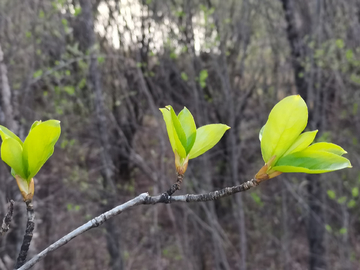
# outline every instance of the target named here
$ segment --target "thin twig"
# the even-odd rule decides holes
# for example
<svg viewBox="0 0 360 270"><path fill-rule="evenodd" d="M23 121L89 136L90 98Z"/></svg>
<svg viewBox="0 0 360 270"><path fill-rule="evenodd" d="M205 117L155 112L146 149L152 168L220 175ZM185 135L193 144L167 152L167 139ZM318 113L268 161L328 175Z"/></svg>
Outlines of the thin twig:
<svg viewBox="0 0 360 270"><path fill-rule="evenodd" d="M183 180L184 175L178 173L177 175L177 179L175 183L168 189L170 190L168 190L162 194L161 193L160 203L170 203L170 199L173 194L178 190L180 190L181 185Z"/></svg>
<svg viewBox="0 0 360 270"><path fill-rule="evenodd" d="M10 228L10 224L12 220L14 204L14 202L15 201L11 200L9 202L8 210L3 220L2 225L0 231L0 236L4 235L9 229Z"/></svg>
<svg viewBox="0 0 360 270"><path fill-rule="evenodd" d="M106 222L109 219L132 207L143 204L150 205L148 204L168 203L163 200L163 194L156 196L151 196L147 193L143 193L138 196L98 216L77 228L54 243L35 256L21 267L17 270L25 270L29 269L51 252L66 244L74 238L91 229L99 226ZM237 186L229 187L219 190L203 194L189 194L170 197L170 202L203 202L215 200L223 197L232 195L236 193L245 191L253 187L255 187L260 184L254 179L250 180Z"/></svg>
<svg viewBox="0 0 360 270"><path fill-rule="evenodd" d="M16 269L22 266L25 262L29 248L32 239L34 227L35 223L34 222L35 216L32 202L30 201L26 201L27 211L27 223L25 233L19 254L17 260L15 267L15 269Z"/></svg>

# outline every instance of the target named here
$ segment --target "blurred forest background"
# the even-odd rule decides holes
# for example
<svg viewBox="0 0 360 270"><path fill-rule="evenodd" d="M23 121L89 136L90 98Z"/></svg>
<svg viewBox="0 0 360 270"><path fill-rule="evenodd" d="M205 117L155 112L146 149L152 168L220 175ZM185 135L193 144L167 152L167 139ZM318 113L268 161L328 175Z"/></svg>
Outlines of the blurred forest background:
<svg viewBox="0 0 360 270"><path fill-rule="evenodd" d="M178 113L185 105L194 115L197 125L220 122L232 127L216 147L203 156L190 162L180 194L207 192L249 181L263 165L258 134L273 106L284 96L299 93L309 106L309 130L319 129L317 141L331 141L345 148L354 168L322 175L284 174L242 194L207 203L140 206L107 222L101 227L77 238L41 261L32 269L112 269L204 269L284 269L360 269L360 107L360 0L118 0L0 0L0 122L24 138L34 120L61 119L62 133L54 154L38 175L35 184L36 227L28 258L37 253L62 236L95 216L143 192L155 195L167 190L176 179L173 155L159 108L171 104ZM15 216L9 233L0 239L0 269L12 269L24 232L26 213L20 194L8 167L0 162L0 218L5 215L9 198L16 201Z"/></svg>

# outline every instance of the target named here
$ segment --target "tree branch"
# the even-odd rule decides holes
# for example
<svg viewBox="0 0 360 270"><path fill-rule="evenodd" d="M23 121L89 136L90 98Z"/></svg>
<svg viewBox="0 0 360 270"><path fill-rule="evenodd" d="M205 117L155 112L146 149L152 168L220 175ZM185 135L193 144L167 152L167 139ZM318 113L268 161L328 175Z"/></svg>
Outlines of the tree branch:
<svg viewBox="0 0 360 270"><path fill-rule="evenodd" d="M12 220L14 204L14 201L12 200L9 201L8 211L5 216L3 220L2 227L1 225L0 232L0 236L4 235L9 229L9 226Z"/></svg>
<svg viewBox="0 0 360 270"><path fill-rule="evenodd" d="M34 220L35 218L34 209L31 201L26 201L27 211L27 218L28 216L27 223L25 233L19 254L17 260L15 268L16 269L22 266L24 263L26 259L29 248L33 236L34 224L35 226Z"/></svg>
<svg viewBox="0 0 360 270"><path fill-rule="evenodd" d="M160 203L181 202L203 202L216 200L226 196L229 196L239 192L243 192L260 184L254 178L237 186L229 187L219 190L203 194L188 194L169 197L168 201L164 200L164 194L166 193L156 196L151 196L147 193L143 193L136 197L96 217L64 236L35 256L21 267L17 270L25 270L29 269L51 252L59 248L78 236L93 228L95 228L101 225L111 218L122 213L124 211L135 206L143 204L147 205L151 204L152 205Z"/></svg>

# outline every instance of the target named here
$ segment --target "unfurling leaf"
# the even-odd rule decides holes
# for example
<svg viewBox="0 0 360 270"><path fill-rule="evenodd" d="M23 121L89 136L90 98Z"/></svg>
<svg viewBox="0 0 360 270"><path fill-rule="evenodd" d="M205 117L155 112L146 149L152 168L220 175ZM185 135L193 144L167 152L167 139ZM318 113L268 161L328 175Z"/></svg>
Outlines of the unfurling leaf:
<svg viewBox="0 0 360 270"><path fill-rule="evenodd" d="M20 190L23 196L24 200L31 200L34 193L34 183L33 178L48 159L53 154L54 146L58 139L61 131L60 126L60 122L56 120L50 120L43 122L39 121L35 121L32 125L28 135L24 143L13 133L5 127L0 126L0 135L2 139L1 152L1 157L3 161L11 167L11 174L15 177Z"/></svg>
<svg viewBox="0 0 360 270"><path fill-rule="evenodd" d="M300 133L305 129L308 118L308 112L306 104L302 98L298 95L294 95L285 98L275 105L270 114L267 122L260 131L259 136L262 153L265 164L254 177L259 181L263 181L274 177L284 172L299 172L313 174L324 173L351 167L350 161L341 156L347 152L339 146L331 143L317 143L310 145L316 136L317 130L308 132Z"/></svg>
<svg viewBox="0 0 360 270"><path fill-rule="evenodd" d="M231 127L221 124L213 124L204 126L198 129L196 127L194 119L190 111L185 107L177 116L171 106L167 106L164 108L160 108L166 124L167 131L172 148L175 155L175 163L177 171L180 174L185 173L188 164L188 160L199 156L207 151L217 144L224 134L226 130Z"/></svg>
<svg viewBox="0 0 360 270"><path fill-rule="evenodd" d="M31 129L31 131L27 137L24 142L23 148L24 156L24 160L28 162L28 175L27 180L33 178L48 159L52 155L54 151L54 146L58 139L60 135L60 122L56 120L49 120L39 124L35 127Z"/></svg>
<svg viewBox="0 0 360 270"><path fill-rule="evenodd" d="M197 129L197 133L195 142L193 147L191 150L189 157L191 159L195 158L201 155L216 145L220 140L224 134L230 127L226 125L222 124L209 124L211 125L206 125Z"/></svg>

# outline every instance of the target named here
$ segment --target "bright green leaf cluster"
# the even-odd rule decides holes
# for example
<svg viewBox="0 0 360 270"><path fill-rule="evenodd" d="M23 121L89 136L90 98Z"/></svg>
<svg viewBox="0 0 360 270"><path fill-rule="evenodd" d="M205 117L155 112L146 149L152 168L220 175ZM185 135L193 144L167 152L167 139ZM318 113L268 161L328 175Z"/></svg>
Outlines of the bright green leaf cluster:
<svg viewBox="0 0 360 270"><path fill-rule="evenodd" d="M3 161L11 167L12 175L17 179L20 190L24 190L20 187L24 185L23 180L29 185L33 178L48 159L54 153L54 146L58 139L61 131L60 126L60 121L54 120L49 120L44 122L36 121L32 125L28 135L23 143L18 136L5 127L0 125L0 135L2 139L1 152L1 157Z"/></svg>
<svg viewBox="0 0 360 270"><path fill-rule="evenodd" d="M177 171L182 174L186 171L188 160L198 157L210 149L215 146L229 128L227 125L221 124L214 124L206 125L197 129L192 114L186 107L177 115L171 106L167 106L164 108L160 108L164 118L170 142L175 155L175 160Z"/></svg>
<svg viewBox="0 0 360 270"><path fill-rule="evenodd" d="M316 136L317 130L301 133L305 129L308 119L308 112L306 104L302 98L298 95L294 95L285 98L275 105L270 114L267 122L260 131L259 138L261 142L261 149L263 158L266 164L259 172L256 176L257 179L262 180L268 179L276 176L284 172L299 172L313 174L324 173L351 167L350 161L341 156L347 152L338 145L323 142L310 145Z"/></svg>

